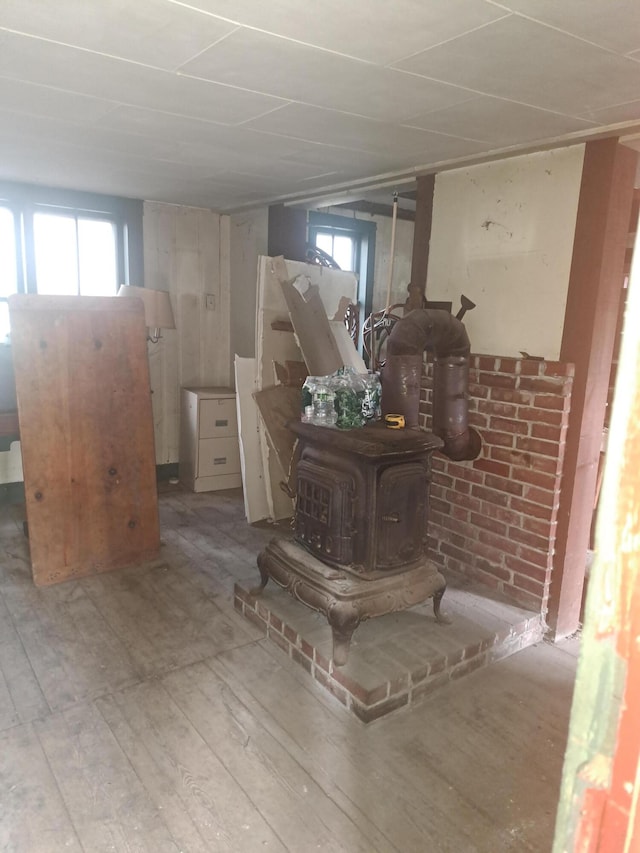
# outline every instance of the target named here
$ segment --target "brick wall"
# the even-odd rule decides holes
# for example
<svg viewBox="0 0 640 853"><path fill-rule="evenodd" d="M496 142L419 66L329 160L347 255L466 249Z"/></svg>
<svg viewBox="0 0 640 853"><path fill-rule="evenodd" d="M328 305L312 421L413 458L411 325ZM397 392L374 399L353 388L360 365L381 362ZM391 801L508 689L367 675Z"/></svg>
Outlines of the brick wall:
<svg viewBox="0 0 640 853"><path fill-rule="evenodd" d="M434 454L429 527L430 557L448 572L458 573L491 586L518 603L539 612L546 613L552 568L562 470L571 395L573 365L542 361L486 356L472 356L470 362L470 422L482 435L483 447L480 456L473 462L455 463L438 453ZM421 425L430 428L432 370L429 364L423 384L421 407Z"/></svg>

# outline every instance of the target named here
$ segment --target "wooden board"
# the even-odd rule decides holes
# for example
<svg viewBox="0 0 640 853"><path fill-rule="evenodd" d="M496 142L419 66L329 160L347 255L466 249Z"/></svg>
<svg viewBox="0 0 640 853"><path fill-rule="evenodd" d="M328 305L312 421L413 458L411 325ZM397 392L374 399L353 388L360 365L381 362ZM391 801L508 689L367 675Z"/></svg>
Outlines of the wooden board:
<svg viewBox="0 0 640 853"><path fill-rule="evenodd" d="M16 295L9 298L33 580L38 585L46 585L139 562L155 556L159 547L159 534L152 411L143 307L141 301L107 298Z"/></svg>
<svg viewBox="0 0 640 853"><path fill-rule="evenodd" d="M256 360L252 358L242 358L236 355L235 362L236 401L245 515L248 522L253 523L269 517L269 511L260 442L259 421L258 411L252 396L256 383L255 376Z"/></svg>
<svg viewBox="0 0 640 853"><path fill-rule="evenodd" d="M301 389L280 385L256 392L253 395L265 425L269 438L283 471L288 473L297 436L285 425L290 421L300 417Z"/></svg>

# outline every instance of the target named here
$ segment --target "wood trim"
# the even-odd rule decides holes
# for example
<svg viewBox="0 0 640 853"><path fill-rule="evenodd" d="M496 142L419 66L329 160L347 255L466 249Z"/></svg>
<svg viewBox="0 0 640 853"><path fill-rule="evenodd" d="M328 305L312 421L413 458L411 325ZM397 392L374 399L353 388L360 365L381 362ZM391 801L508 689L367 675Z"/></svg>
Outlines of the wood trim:
<svg viewBox="0 0 640 853"><path fill-rule="evenodd" d="M407 303L407 309L421 308L426 293L427 271L433 211L433 202L435 183L435 174L417 177L417 189L411 274L411 282L408 288L409 296Z"/></svg>
<svg viewBox="0 0 640 853"><path fill-rule="evenodd" d="M557 639L575 632L579 624L581 599L584 581L610 372L623 274L625 250L631 211L637 154L613 138L586 143L560 360L575 363L572 403L565 455L548 623Z"/></svg>

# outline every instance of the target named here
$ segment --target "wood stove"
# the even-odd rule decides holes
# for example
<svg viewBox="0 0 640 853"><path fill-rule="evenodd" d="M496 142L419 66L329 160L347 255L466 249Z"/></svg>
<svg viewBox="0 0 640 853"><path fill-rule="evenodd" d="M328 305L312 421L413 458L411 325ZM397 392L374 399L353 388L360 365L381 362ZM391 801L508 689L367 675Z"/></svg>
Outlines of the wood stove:
<svg viewBox="0 0 640 853"><path fill-rule="evenodd" d="M432 452L444 444L437 436L418 430L391 430L379 423L356 430L343 431L294 422L289 426L298 436L299 452L293 541L282 538L272 540L258 558L262 585L253 592L259 594L270 578L303 603L325 614L333 631L333 664L346 663L352 635L361 620L405 609L433 596L435 617L441 621L440 602L446 587L445 579L427 557L426 537Z"/></svg>

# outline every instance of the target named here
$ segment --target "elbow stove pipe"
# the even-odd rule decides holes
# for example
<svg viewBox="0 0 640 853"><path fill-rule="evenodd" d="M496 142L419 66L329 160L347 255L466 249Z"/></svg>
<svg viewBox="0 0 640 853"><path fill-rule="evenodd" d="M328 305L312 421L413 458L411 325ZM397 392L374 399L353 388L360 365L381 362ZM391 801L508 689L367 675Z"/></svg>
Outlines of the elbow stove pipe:
<svg viewBox="0 0 640 853"><path fill-rule="evenodd" d="M387 345L387 357L381 377L383 410L385 414L394 413L403 414L408 427L418 427L422 358L425 350L434 354L433 410L432 432L444 441L442 452L454 461L475 459L481 451L481 439L477 431L468 425L468 382L470 343L463 323L446 311L431 309L417 309L409 313L393 327Z"/></svg>

